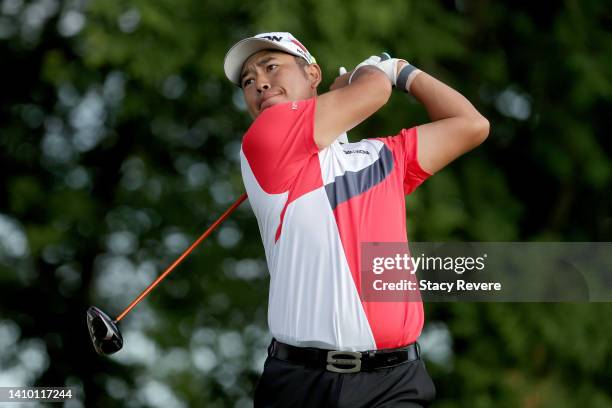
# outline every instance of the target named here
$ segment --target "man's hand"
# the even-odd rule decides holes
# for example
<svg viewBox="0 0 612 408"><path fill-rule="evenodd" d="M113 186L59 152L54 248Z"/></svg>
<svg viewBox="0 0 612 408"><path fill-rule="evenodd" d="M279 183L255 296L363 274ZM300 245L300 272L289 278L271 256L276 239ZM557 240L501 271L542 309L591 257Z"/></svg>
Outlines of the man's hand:
<svg viewBox="0 0 612 408"><path fill-rule="evenodd" d="M339 71L339 76L335 78L335 79L331 86L330 87L330 91L332 91L343 87L349 84L348 79L349 79L351 74L352 74L352 71L347 73L347 72L346 68L340 66Z"/></svg>
<svg viewBox="0 0 612 408"><path fill-rule="evenodd" d="M405 60L402 59L392 58L388 53L384 53L379 56L371 56L356 66L349 77L348 83L350 83L357 70L365 66L373 66L383 71L393 86L404 92L408 92L412 81L420 71L411 65Z"/></svg>
<svg viewBox="0 0 612 408"><path fill-rule="evenodd" d="M386 71L385 72L386 66L380 66L381 61L389 59L385 57L389 54L383 54L383 58L380 56L371 56L357 65L353 70L350 76L348 82L351 83L354 75L356 74L359 69L366 66L370 66L375 67L381 70L388 76Z"/></svg>
<svg viewBox="0 0 612 408"><path fill-rule="evenodd" d="M398 74L407 62L404 60L391 58L391 56L385 52L377 56L371 56L360 63L351 71L347 73L346 68L340 66L339 75L334 81L330 87L330 90L338 89L351 83L353 77L360 68L367 66L375 67L383 71L394 87L396 84Z"/></svg>

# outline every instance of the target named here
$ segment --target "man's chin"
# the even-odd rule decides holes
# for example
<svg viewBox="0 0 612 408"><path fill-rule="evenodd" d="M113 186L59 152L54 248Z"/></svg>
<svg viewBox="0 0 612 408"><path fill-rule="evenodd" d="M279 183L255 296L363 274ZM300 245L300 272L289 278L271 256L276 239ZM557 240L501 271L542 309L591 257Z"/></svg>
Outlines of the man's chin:
<svg viewBox="0 0 612 408"><path fill-rule="evenodd" d="M260 113L264 111L266 109L275 105L286 102L286 101L281 98L279 98L273 97L265 101L262 104L260 108Z"/></svg>

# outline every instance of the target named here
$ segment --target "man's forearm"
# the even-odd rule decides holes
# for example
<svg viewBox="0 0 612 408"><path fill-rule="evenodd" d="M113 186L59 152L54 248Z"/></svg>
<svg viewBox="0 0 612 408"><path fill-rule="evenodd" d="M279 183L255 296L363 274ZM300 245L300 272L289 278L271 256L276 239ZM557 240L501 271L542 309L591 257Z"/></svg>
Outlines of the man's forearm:
<svg viewBox="0 0 612 408"><path fill-rule="evenodd" d="M433 121L455 117L461 117L475 119L479 119L483 117L469 101L469 100L458 92L442 82L422 71L415 77L410 86L410 92L418 101L422 103L427 111L430 118Z"/></svg>
<svg viewBox="0 0 612 408"><path fill-rule="evenodd" d="M487 138L489 131L489 123L464 96L447 85L410 65L405 60L395 59L388 59L371 64L381 70L388 81L379 82L379 86L384 86L386 94L391 84L399 90L409 92L424 105L432 121L418 126L418 144L417 159L422 168L430 173L435 173L456 158L479 145ZM337 89L347 86L347 73L337 78L331 89ZM380 89L363 87L358 97L368 94L369 98L380 94ZM362 76L367 74L369 66L359 68L364 70ZM350 86L357 86L361 81L357 80ZM353 80L360 78L355 74Z"/></svg>
<svg viewBox="0 0 612 408"><path fill-rule="evenodd" d="M413 78L408 77L405 84L397 84L398 88L410 92L417 100L423 104L432 122L418 126L418 147L417 158L422 168L431 173L437 172L453 160L482 143L487 138L489 131L489 123L464 96L447 85L423 72L418 72ZM405 74L397 76L404 78Z"/></svg>

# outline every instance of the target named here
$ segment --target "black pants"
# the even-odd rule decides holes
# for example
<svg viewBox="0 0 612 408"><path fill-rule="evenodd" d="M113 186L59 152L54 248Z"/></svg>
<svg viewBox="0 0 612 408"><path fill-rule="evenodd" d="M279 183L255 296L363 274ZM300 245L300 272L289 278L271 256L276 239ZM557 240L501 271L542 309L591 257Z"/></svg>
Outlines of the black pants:
<svg viewBox="0 0 612 408"><path fill-rule="evenodd" d="M268 356L264 366L264 371L255 389L254 408L283 407L296 408L300 407L311 408L335 407L342 408L376 407L380 408L403 407L415 408L428 406L435 397L435 387L422 360L417 360L394 367L365 372L343 374L330 372L324 369L311 368L281 360Z"/></svg>

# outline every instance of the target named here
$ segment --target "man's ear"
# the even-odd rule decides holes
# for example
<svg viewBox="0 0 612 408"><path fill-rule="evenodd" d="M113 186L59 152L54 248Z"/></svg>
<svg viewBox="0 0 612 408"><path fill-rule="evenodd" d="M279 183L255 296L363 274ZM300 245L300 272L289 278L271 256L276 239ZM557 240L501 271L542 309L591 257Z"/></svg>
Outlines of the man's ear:
<svg viewBox="0 0 612 408"><path fill-rule="evenodd" d="M314 63L315 64L310 64L305 67L306 72L309 80L313 89L316 89L321 82L322 80L322 72L320 67L318 64Z"/></svg>

